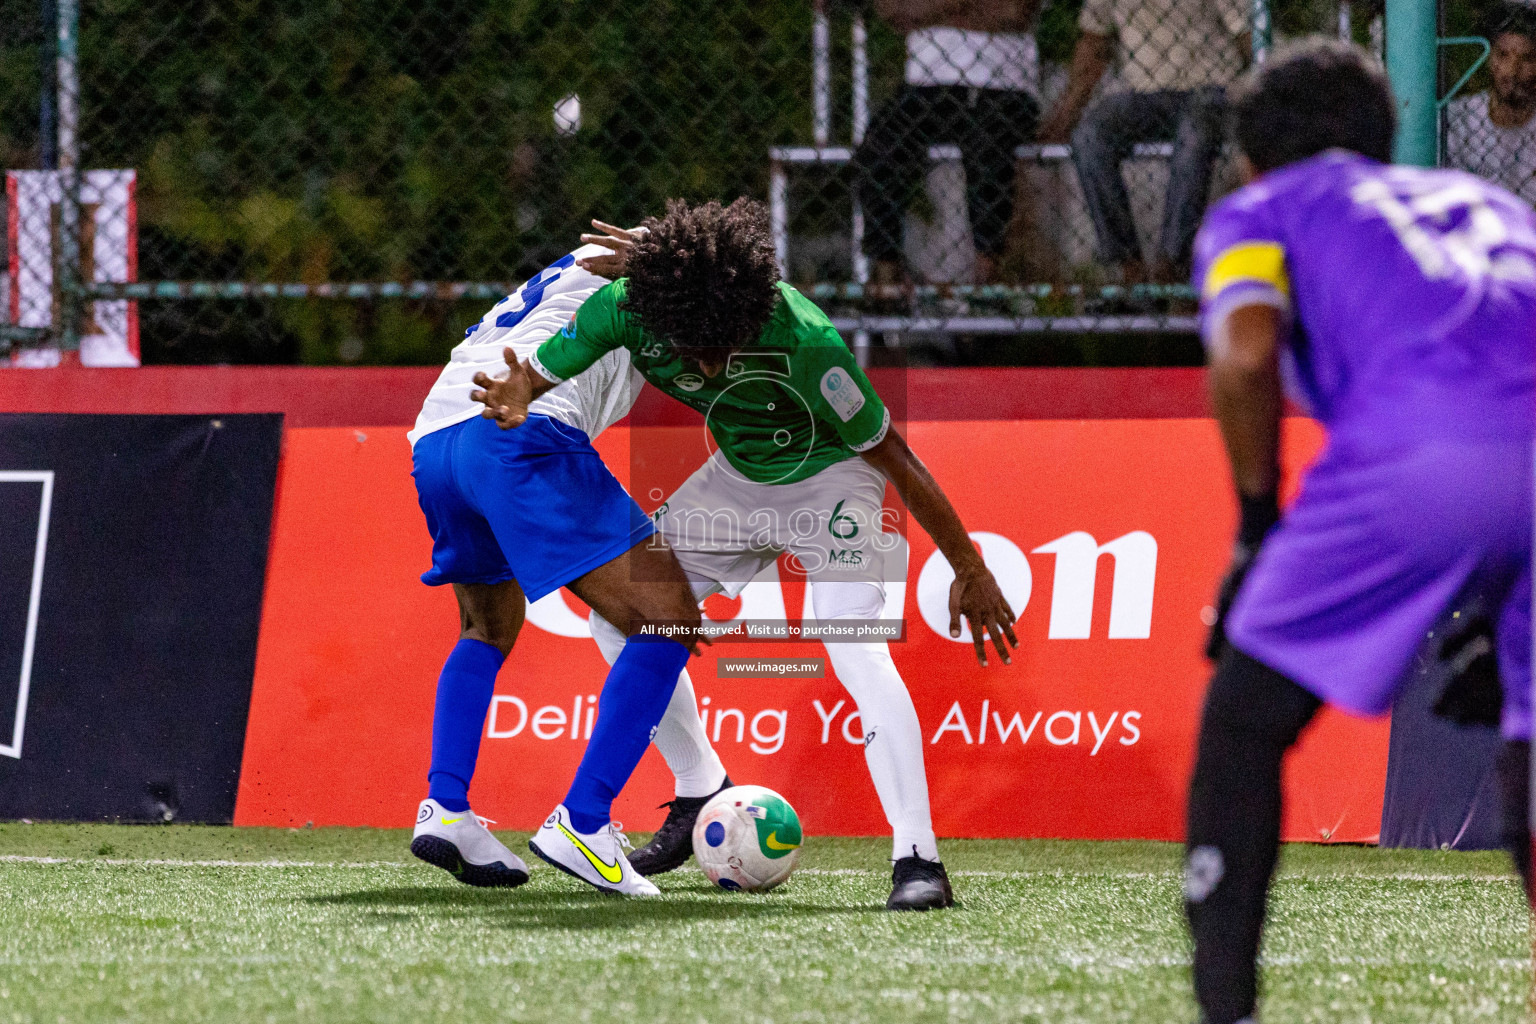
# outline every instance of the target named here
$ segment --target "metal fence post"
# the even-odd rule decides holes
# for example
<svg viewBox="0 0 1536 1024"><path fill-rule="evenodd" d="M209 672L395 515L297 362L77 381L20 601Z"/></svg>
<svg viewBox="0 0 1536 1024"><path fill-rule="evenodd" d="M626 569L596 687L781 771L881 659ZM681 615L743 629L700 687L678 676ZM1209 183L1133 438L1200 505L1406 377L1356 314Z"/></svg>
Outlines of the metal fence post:
<svg viewBox="0 0 1536 1024"><path fill-rule="evenodd" d="M1398 105L1399 123L1394 157L1397 163L1432 167L1437 162L1438 138L1436 94L1437 62L1437 0L1386 0L1386 64Z"/></svg>
<svg viewBox="0 0 1536 1024"><path fill-rule="evenodd" d="M1272 26L1270 8L1268 0L1253 0L1251 12L1252 27L1251 45L1254 63L1262 63L1271 48L1272 42Z"/></svg>
<svg viewBox="0 0 1536 1024"><path fill-rule="evenodd" d="M869 122L869 73L867 47L868 36L865 22L861 16L855 16L851 28L851 145L855 150L862 144ZM855 182L852 215L852 239L854 280L862 285L869 281L868 262L863 250L865 223L861 200L858 195L858 186Z"/></svg>
<svg viewBox="0 0 1536 1024"><path fill-rule="evenodd" d="M813 137L817 146L826 146L830 140L831 110L830 31L829 19L825 10L818 5L813 22Z"/></svg>
<svg viewBox="0 0 1536 1024"><path fill-rule="evenodd" d="M851 28L851 67L852 107L851 136L852 146L855 150L862 144L869 122L869 95L868 38L866 25L862 15L855 15ZM870 277L868 259L863 250L865 227L865 217L856 182L852 202L852 239L854 280L861 285L867 284ZM854 331L853 348L858 365L867 367L871 340L868 330Z"/></svg>
<svg viewBox="0 0 1536 1024"><path fill-rule="evenodd" d="M60 299L60 323L56 324L61 349L78 350L83 308L80 241L80 192L81 176L78 131L79 92L78 59L78 0L57 0L57 152L60 181L59 234L55 258L56 286Z"/></svg>

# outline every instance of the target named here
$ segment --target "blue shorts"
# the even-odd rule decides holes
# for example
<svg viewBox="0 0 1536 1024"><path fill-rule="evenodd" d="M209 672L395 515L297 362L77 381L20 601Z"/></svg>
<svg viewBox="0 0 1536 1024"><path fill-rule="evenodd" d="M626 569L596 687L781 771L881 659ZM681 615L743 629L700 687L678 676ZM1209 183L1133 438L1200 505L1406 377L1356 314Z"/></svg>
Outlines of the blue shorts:
<svg viewBox="0 0 1536 1024"><path fill-rule="evenodd" d="M654 533L654 526L604 464L584 432L547 416L533 415L520 427L502 431L493 421L477 417L420 437L413 451L413 478L434 544L432 568L420 577L425 584L493 584L515 579L533 602L621 555Z"/></svg>

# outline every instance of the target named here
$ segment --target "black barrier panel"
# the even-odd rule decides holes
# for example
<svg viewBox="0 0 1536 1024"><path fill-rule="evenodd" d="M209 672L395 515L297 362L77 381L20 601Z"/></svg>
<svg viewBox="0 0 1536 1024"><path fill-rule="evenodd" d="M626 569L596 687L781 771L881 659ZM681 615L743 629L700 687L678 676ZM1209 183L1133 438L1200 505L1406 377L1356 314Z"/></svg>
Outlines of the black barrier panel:
<svg viewBox="0 0 1536 1024"><path fill-rule="evenodd" d="M277 414L224 416L0 415L0 676L0 818L229 822L233 816L253 677L283 418Z"/></svg>
<svg viewBox="0 0 1536 1024"><path fill-rule="evenodd" d="M1477 850L1498 848L1501 810L1499 789L1494 768L1501 742L1497 728L1455 725L1434 715L1433 708L1448 684L1447 668L1437 657L1440 642L1457 620L1446 614L1415 659L1410 682L1393 704L1389 751L1380 838L1382 847ZM1462 621L1486 611L1486 603L1475 595L1458 602L1456 613Z"/></svg>

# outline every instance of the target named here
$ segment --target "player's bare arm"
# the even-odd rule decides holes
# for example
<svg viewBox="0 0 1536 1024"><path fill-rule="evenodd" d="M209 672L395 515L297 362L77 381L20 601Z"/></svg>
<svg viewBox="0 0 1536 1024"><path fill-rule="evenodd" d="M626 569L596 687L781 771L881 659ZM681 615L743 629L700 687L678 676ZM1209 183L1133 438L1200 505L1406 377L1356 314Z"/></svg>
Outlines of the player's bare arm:
<svg viewBox="0 0 1536 1024"><path fill-rule="evenodd" d="M503 354L510 371L505 378L492 378L484 372L477 373L472 380L479 388L471 393L471 399L486 406L480 415L484 418L495 420L501 429L509 429L520 425L526 421L530 403L557 385L540 374L527 362L520 360L513 349L506 348Z"/></svg>
<svg viewBox="0 0 1536 1024"><path fill-rule="evenodd" d="M1238 493L1245 498L1263 498L1276 494L1279 475L1279 431L1283 391L1277 363L1282 323L1280 311L1267 304L1251 304L1231 310L1210 356L1208 381L1215 414L1220 425Z"/></svg>
<svg viewBox="0 0 1536 1024"><path fill-rule="evenodd" d="M920 526L928 533L956 573L949 599L951 637L960 636L962 615L971 627L976 656L984 667L987 663L986 640L989 636L1004 664L1011 664L1010 648L1018 644L1013 628L1015 617L994 577L970 539L961 520L932 474L893 428L878 445L860 455L890 480Z"/></svg>
<svg viewBox="0 0 1536 1024"><path fill-rule="evenodd" d="M1225 644L1225 618L1265 535L1278 520L1279 434L1283 395L1278 363L1282 324L1282 312L1267 304L1249 304L1232 310L1218 329L1210 349L1208 382L1214 409L1228 453L1241 512L1239 529L1230 564L1216 597L1216 614L1207 643L1206 655L1215 661Z"/></svg>
<svg viewBox="0 0 1536 1024"><path fill-rule="evenodd" d="M1042 119L1038 134L1039 142L1058 144L1068 142L1077 124L1093 95L1096 85L1110 67L1114 52L1113 36L1084 31L1075 46L1066 89L1051 111Z"/></svg>

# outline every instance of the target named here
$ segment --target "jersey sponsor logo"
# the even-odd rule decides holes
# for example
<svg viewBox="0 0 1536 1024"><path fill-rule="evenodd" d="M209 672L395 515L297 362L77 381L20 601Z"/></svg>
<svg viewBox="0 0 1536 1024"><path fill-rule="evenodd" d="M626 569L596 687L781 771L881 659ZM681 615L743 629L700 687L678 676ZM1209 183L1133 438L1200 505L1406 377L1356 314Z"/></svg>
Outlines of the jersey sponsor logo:
<svg viewBox="0 0 1536 1024"><path fill-rule="evenodd" d="M849 422L865 404L864 396L846 371L838 367L833 367L824 374L820 382L820 390L823 397L842 421Z"/></svg>
<svg viewBox="0 0 1536 1024"><path fill-rule="evenodd" d="M705 382L703 377L697 374L689 373L684 373L673 378L673 384L685 391L695 392L701 389Z"/></svg>
<svg viewBox="0 0 1536 1024"><path fill-rule="evenodd" d="M560 337L570 340L575 340L577 332L577 314L573 312L567 324L561 331Z"/></svg>

